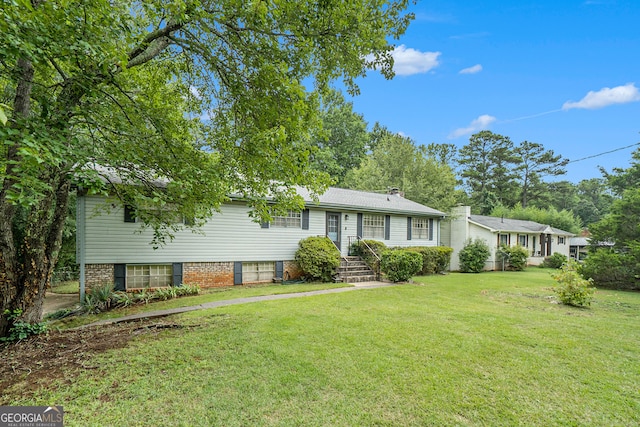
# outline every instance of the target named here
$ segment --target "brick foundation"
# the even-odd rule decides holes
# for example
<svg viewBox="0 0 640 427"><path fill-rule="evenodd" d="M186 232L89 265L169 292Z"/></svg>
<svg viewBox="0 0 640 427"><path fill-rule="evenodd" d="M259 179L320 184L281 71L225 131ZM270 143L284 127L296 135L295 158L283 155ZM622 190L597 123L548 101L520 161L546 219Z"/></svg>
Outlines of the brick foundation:
<svg viewBox="0 0 640 427"><path fill-rule="evenodd" d="M210 287L234 286L234 262L198 262L196 263L183 263L183 283L188 284L196 284L203 288Z"/></svg>
<svg viewBox="0 0 640 427"><path fill-rule="evenodd" d="M187 262L183 264L183 278L182 282L186 284L196 284L203 288L233 286L234 284L234 262ZM114 283L114 264L85 264L85 281L87 288L108 283ZM294 280L300 278L302 273L295 261L284 261L284 280Z"/></svg>
<svg viewBox="0 0 640 427"><path fill-rule="evenodd" d="M95 286L103 285L109 283L114 284L114 264L85 264L85 285L88 289Z"/></svg>

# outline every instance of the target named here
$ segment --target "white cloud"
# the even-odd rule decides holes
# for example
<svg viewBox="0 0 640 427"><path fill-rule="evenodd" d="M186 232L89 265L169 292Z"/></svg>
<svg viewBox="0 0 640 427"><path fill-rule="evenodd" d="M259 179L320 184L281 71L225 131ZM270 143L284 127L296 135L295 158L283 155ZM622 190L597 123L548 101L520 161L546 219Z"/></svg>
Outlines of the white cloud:
<svg viewBox="0 0 640 427"><path fill-rule="evenodd" d="M412 48L408 48L404 45L397 46L392 53L394 60L394 70L397 75L409 75L425 73L438 66L439 64L438 58L441 54L441 52L421 52Z"/></svg>
<svg viewBox="0 0 640 427"><path fill-rule="evenodd" d="M576 102L570 101L565 102L562 107L563 110L567 110L576 108L585 109L597 109L616 104L620 104L640 101L640 92L633 82L623 86L619 86L612 88L605 87L598 91L589 91L586 96L579 101Z"/></svg>
<svg viewBox="0 0 640 427"><path fill-rule="evenodd" d="M481 64L476 64L476 65L466 68L463 69L459 71L459 74L474 74L478 73L483 70L483 68Z"/></svg>
<svg viewBox="0 0 640 427"><path fill-rule="evenodd" d="M449 133L448 139L454 139L464 135L471 134L478 131L486 129L490 124L496 121L496 117L491 116L485 114L480 116L476 119L471 122L470 125L464 128L459 128L455 130L450 134Z"/></svg>
<svg viewBox="0 0 640 427"><path fill-rule="evenodd" d="M199 100L202 99L202 94L201 96L200 92L197 87L191 85L189 88L190 93L197 99Z"/></svg>

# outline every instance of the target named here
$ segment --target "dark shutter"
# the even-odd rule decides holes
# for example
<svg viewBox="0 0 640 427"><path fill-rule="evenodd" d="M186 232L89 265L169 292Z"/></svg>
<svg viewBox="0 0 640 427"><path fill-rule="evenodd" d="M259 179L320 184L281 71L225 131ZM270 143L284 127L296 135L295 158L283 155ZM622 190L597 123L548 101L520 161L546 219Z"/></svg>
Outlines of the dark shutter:
<svg viewBox="0 0 640 427"><path fill-rule="evenodd" d="M385 237L384 238L385 240L389 240L390 238L390 215L386 215L385 218L385 228L384 233Z"/></svg>
<svg viewBox="0 0 640 427"><path fill-rule="evenodd" d="M362 213L358 213L357 216L357 235L359 238L363 238L363 215Z"/></svg>
<svg viewBox="0 0 640 427"><path fill-rule="evenodd" d="M269 227L269 222L262 222L261 224L261 228L268 229Z"/></svg>
<svg viewBox="0 0 640 427"><path fill-rule="evenodd" d="M282 261L276 261L275 266L275 275L276 279L283 279L284 271L284 262Z"/></svg>
<svg viewBox="0 0 640 427"><path fill-rule="evenodd" d="M302 229L305 230L309 230L309 209L304 209L302 212Z"/></svg>
<svg viewBox="0 0 640 427"><path fill-rule="evenodd" d="M412 219L411 217L407 217L407 240L412 240Z"/></svg>
<svg viewBox="0 0 640 427"><path fill-rule="evenodd" d="M173 263L172 266L172 286L180 286L182 285L183 277L183 264L181 263Z"/></svg>
<svg viewBox="0 0 640 427"><path fill-rule="evenodd" d="M114 289L117 291L126 291L126 264L114 264Z"/></svg>
<svg viewBox="0 0 640 427"><path fill-rule="evenodd" d="M434 233L433 232L433 227L434 221L433 219L429 219L429 223L428 221L429 227L429 233L428 231L429 236L429 240L433 240Z"/></svg>
<svg viewBox="0 0 640 427"><path fill-rule="evenodd" d="M124 208L124 222L133 223L137 222L136 221L135 213L133 208L129 205L125 205Z"/></svg>
<svg viewBox="0 0 640 427"><path fill-rule="evenodd" d="M242 285L242 262L234 262L234 285Z"/></svg>

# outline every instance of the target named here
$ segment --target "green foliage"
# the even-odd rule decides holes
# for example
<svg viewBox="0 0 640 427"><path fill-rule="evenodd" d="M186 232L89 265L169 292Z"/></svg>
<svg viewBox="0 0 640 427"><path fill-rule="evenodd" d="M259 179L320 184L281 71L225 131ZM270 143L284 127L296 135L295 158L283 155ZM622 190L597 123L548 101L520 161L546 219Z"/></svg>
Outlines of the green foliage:
<svg viewBox="0 0 640 427"><path fill-rule="evenodd" d="M597 286L621 289L640 289L640 215L640 186L626 189L622 193L622 198L614 201L608 214L601 220L591 226L590 230L592 234L591 239L590 253L586 259L583 271L586 277L592 278ZM619 172L615 178L615 183L635 182L639 168L636 163L625 173Z"/></svg>
<svg viewBox="0 0 640 427"><path fill-rule="evenodd" d="M545 150L543 145L535 142L523 141L513 150L519 163L516 169L519 173L521 184L521 190L520 203L523 207L527 207L530 202L540 198L541 193L545 193L546 184L541 179L541 177L554 176L561 175L566 173L565 167L569 160L563 159L561 155L555 155L553 150Z"/></svg>
<svg viewBox="0 0 640 427"><path fill-rule="evenodd" d="M558 284L553 289L558 298L564 304L579 307L590 306L595 290L590 279L585 279L581 277L577 270L578 266L575 260L570 259L561 267L560 271L551 275Z"/></svg>
<svg viewBox="0 0 640 427"><path fill-rule="evenodd" d="M45 318L47 320L58 320L72 315L75 314L75 311L71 309L67 308L63 308L55 311L46 315Z"/></svg>
<svg viewBox="0 0 640 427"><path fill-rule="evenodd" d="M92 194L106 194L135 207L141 226L153 229L155 245L165 244L181 226L175 218L193 218L196 226L212 215L233 194L243 195L255 220L269 220L270 206L267 196L284 208L296 208L302 201L295 188L303 186L316 195L331 182L327 174L310 168L311 139L320 125L319 102L337 78L351 95L359 93L356 80L375 68L387 78L393 77L393 40L405 32L414 15L406 12L408 0L353 2L279 1L276 7L267 7L267 3L226 0L207 2L177 0L126 2L91 0L80 5L49 1L3 1L0 25L0 90L3 94L0 124L0 216L11 226L24 217L25 229L3 227L0 247L8 254L0 254L10 277L22 278L21 283L2 281L0 292L8 302L21 297L30 318L38 315L33 301L44 297L41 289L53 270L62 245L61 231L67 211L70 189L75 185ZM62 262L69 262L70 246L62 251ZM1 316L0 335L6 334L6 318Z"/></svg>
<svg viewBox="0 0 640 427"><path fill-rule="evenodd" d="M459 254L460 267L460 271L466 273L479 273L483 271L486 262L490 255L490 251L489 247L485 241L477 238L473 241L469 240Z"/></svg>
<svg viewBox="0 0 640 427"><path fill-rule="evenodd" d="M502 245L499 249L499 256L504 260L505 264L505 269L515 271L524 271L527 265L527 259L529 255L529 251L525 248L521 246L512 246Z"/></svg>
<svg viewBox="0 0 640 427"><path fill-rule="evenodd" d="M441 163L428 153L424 146L418 146L412 139L393 133L382 127L378 127L375 137L375 147L358 168L350 171L345 179L346 187L361 190L379 192L384 192L391 188L398 188L402 190L406 198L442 211L447 211L458 202L459 193L456 189L456 179L452 169L449 165Z"/></svg>
<svg viewBox="0 0 640 427"><path fill-rule="evenodd" d="M367 124L361 114L355 113L351 102L346 102L343 95L332 89L327 95L322 98L322 104L320 115L322 122L322 131L313 137L314 150L311 156L311 166L315 169L327 173L338 187L344 185L344 179L348 171L359 166L369 148L369 135L367 131Z"/></svg>
<svg viewBox="0 0 640 427"><path fill-rule="evenodd" d="M640 290L640 248L635 246L624 252L611 248L599 248L589 254L581 266L580 271L583 277L592 280L597 287L625 290Z"/></svg>
<svg viewBox="0 0 640 427"><path fill-rule="evenodd" d="M495 217L502 217L521 220L527 220L537 222L541 224L548 225L561 230L573 233L577 233L581 230L582 226L580 219L572 212L568 210L559 211L553 207L545 209L532 206L525 207L517 203L514 207L510 208L503 206L496 206L489 214Z"/></svg>
<svg viewBox="0 0 640 427"><path fill-rule="evenodd" d="M518 175L513 166L517 162L512 141L508 137L485 130L471 136L468 143L459 150L458 164L459 163L464 184L470 195L474 207L480 208L480 214L487 215L494 206L486 202L495 197L498 203L505 205L511 205L516 202L518 184L514 181Z"/></svg>
<svg viewBox="0 0 640 427"><path fill-rule="evenodd" d="M34 335L36 335L48 332L48 328L46 322L42 322L30 323L18 320L23 312L20 308L13 310L5 310L4 315L10 321L12 325L9 329L8 333L5 337L0 337L0 342L13 342L22 340Z"/></svg>
<svg viewBox="0 0 640 427"><path fill-rule="evenodd" d="M560 269L567 261L567 257L561 253L555 252L550 256L545 257L542 264L539 266L543 268L547 268Z"/></svg>
<svg viewBox="0 0 640 427"><path fill-rule="evenodd" d="M387 278L393 282L397 282L406 281L420 272L423 262L421 254L403 249L393 249L383 252L381 259L381 271L385 274Z"/></svg>
<svg viewBox="0 0 640 427"><path fill-rule="evenodd" d="M331 240L326 237L309 237L299 241L299 247L295 254L295 260L305 276L312 280L319 280L325 282L332 281L333 276L340 264L340 253Z"/></svg>
<svg viewBox="0 0 640 427"><path fill-rule="evenodd" d="M93 288L88 292L82 305L85 312L95 314L117 308L122 308L132 306L138 304L147 304L153 301L163 301L176 298L183 296L197 295L201 289L196 285L183 285L176 287L166 287L153 290L145 289L135 292L130 292L114 291L112 284L106 284Z"/></svg>
<svg viewBox="0 0 640 427"><path fill-rule="evenodd" d="M422 267L419 273L421 275L437 274L446 271L450 263L450 260L453 248L442 246L436 247L413 247L405 248L406 251L415 252L419 253L422 257Z"/></svg>
<svg viewBox="0 0 640 427"><path fill-rule="evenodd" d="M380 259L382 255L388 248L383 242L376 240L358 240L352 244L349 252L351 255L358 256L363 259L372 270L376 272L380 272Z"/></svg>

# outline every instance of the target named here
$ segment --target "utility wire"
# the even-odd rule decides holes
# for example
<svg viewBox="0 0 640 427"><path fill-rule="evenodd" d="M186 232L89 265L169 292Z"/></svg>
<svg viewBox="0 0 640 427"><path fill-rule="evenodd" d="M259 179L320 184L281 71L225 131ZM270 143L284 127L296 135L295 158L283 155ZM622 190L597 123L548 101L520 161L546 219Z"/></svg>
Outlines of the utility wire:
<svg viewBox="0 0 640 427"><path fill-rule="evenodd" d="M619 151L636 146L640 145L640 142L639 142L627 146L608 151L581 158L574 160L570 160L567 164L573 163L589 159L598 157L615 152Z"/></svg>

